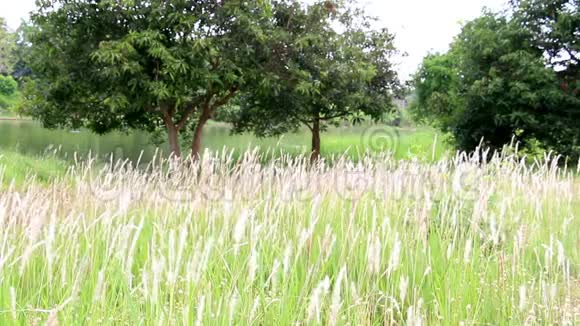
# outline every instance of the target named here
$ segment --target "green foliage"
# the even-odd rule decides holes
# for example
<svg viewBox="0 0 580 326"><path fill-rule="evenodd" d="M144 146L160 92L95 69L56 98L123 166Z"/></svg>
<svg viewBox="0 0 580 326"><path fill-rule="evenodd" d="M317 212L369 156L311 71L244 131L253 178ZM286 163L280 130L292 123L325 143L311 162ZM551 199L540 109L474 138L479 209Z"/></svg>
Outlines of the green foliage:
<svg viewBox="0 0 580 326"><path fill-rule="evenodd" d="M14 53L14 62L12 75L18 80L21 81L27 77L31 75L31 69L27 65L28 56L30 55L30 35L34 30L34 26L29 23L30 22L23 21L15 33L16 41Z"/></svg>
<svg viewBox="0 0 580 326"><path fill-rule="evenodd" d="M4 95L6 96L11 95L15 93L18 87L18 85L16 81L10 76L4 76L0 75L0 95Z"/></svg>
<svg viewBox="0 0 580 326"><path fill-rule="evenodd" d="M262 3L232 0L223 3L212 0L142 1L78 1L53 0L44 2L32 17L35 27L30 39L32 44L30 66L34 73L34 86L28 94L30 113L49 127L85 126L101 134L116 129L138 128L153 131L163 128L168 132L173 153L179 155L178 134L190 128L200 129L213 114L246 86L246 79L256 73L254 69L260 57L265 37L261 22L268 14Z"/></svg>
<svg viewBox="0 0 580 326"><path fill-rule="evenodd" d="M26 65L33 69L33 79L25 96L30 114L39 119L48 127L87 127L99 133L135 128L158 132L161 128L167 132L173 153L180 155L179 137L193 137L191 148L193 156L200 153L202 130L207 121L215 117L237 120L238 131L251 129L262 135L294 130L302 123L315 130L324 130L319 121L332 123L357 113L380 117L390 106L390 98L397 81L389 58L394 52L392 35L385 31L370 30L371 18L341 2L336 4L324 1L308 6L293 0L251 2L236 0L217 2L213 0L144 1L112 2L50 0L42 2L33 17L34 28L27 33L32 44ZM233 114L239 110L221 109L240 94L244 95L237 101L243 104L242 114Z"/></svg>
<svg viewBox="0 0 580 326"><path fill-rule="evenodd" d="M455 65L455 58L452 52L444 54L431 54L424 58L423 63L419 70L415 76L416 97L410 108L411 114L416 121L433 123L444 129L449 125L454 115L462 105L461 100L463 99L459 96L460 78L460 74L458 69Z"/></svg>
<svg viewBox="0 0 580 326"><path fill-rule="evenodd" d="M580 0L511 0L511 4L514 12L513 16L514 22L526 29L532 35L531 39L535 47L542 50L548 58L548 63L552 66L556 66L567 71L574 70L577 78L578 68L580 61Z"/></svg>
<svg viewBox="0 0 580 326"><path fill-rule="evenodd" d="M15 39L15 35L9 31L4 18L0 17L0 74L6 75L11 74L14 62Z"/></svg>
<svg viewBox="0 0 580 326"><path fill-rule="evenodd" d="M391 97L397 82L396 74L393 70L391 56L395 52L392 35L385 30L375 31L370 28L372 19L359 10L350 6L348 2L331 3L326 0L303 6L297 1L274 1L273 6L275 28L272 32L271 52L264 66L265 73L260 77L259 88L254 92L242 98L241 111L235 123L237 131L250 130L261 136L271 135L296 130L303 124L313 132L313 150L315 154L320 151L318 133L325 130L329 124L335 124L344 119L362 114L378 118L392 108Z"/></svg>
<svg viewBox="0 0 580 326"><path fill-rule="evenodd" d="M18 85L16 81L10 76L6 76L0 75L0 109L4 109L13 110L17 106L20 101L20 93L18 90Z"/></svg>
<svg viewBox="0 0 580 326"><path fill-rule="evenodd" d="M451 50L445 54L431 55L425 58L421 67L415 78L418 99L412 108L415 115L433 122L444 130L451 133L460 149L471 150L477 147L482 139L486 147L499 150L513 139L521 143L524 148L538 148L539 144L546 150L553 150L561 154L576 156L580 153L580 129L576 126L580 116L580 101L577 90L568 88L570 76L576 76L571 62L564 70L556 71L548 48L539 46L539 36L531 25L522 23L523 15L519 12L527 9L524 5L515 9L514 19L489 12L466 24L451 46ZM562 35L563 44L567 44Z"/></svg>

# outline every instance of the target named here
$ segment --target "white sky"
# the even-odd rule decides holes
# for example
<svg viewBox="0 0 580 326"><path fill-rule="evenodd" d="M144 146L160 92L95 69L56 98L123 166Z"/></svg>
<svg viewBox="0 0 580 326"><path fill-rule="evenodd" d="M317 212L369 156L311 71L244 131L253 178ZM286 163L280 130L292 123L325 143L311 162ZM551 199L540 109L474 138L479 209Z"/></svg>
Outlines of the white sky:
<svg viewBox="0 0 580 326"><path fill-rule="evenodd" d="M396 36L397 49L407 53L407 57L397 59L399 75L404 79L414 72L424 56L431 51L445 52L455 35L459 33L461 23L477 17L484 6L496 11L503 9L508 0L359 0L367 8L369 13L380 17L383 26L388 27ZM16 29L20 23L21 19L25 19L30 11L35 8L34 0L0 0L0 16L5 18L11 28Z"/></svg>

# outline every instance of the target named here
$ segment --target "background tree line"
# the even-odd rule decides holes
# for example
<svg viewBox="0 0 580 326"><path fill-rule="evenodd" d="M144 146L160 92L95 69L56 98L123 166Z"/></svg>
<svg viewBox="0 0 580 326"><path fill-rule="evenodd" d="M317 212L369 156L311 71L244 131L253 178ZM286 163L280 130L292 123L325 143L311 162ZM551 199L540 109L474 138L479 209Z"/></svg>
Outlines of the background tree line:
<svg viewBox="0 0 580 326"><path fill-rule="evenodd" d="M447 53L430 55L425 58L414 79L416 90L416 101L411 110L415 117L434 124L451 134L459 149L472 150L483 140L484 147L499 149L514 138L529 153L549 150L576 158L580 155L580 54L580 0L513 0L505 13L484 12L482 16L466 24L451 45Z"/></svg>

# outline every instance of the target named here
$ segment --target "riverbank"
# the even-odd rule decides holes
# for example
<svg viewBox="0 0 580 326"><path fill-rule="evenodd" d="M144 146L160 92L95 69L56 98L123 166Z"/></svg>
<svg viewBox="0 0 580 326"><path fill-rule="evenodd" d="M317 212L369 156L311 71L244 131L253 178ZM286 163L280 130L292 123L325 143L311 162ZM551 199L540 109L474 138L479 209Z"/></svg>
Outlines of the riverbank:
<svg viewBox="0 0 580 326"><path fill-rule="evenodd" d="M45 155L43 156L21 154L15 151L0 150L0 169L2 169L0 185L6 186L12 183L16 186L19 187L29 181L28 178L34 178L34 182L47 185L59 178L65 176L69 163L54 156Z"/></svg>

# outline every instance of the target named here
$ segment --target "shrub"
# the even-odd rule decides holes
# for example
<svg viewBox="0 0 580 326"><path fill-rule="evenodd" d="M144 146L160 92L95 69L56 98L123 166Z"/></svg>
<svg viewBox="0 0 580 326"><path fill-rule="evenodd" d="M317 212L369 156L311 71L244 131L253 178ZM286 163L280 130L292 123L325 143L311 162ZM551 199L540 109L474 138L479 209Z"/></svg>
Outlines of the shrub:
<svg viewBox="0 0 580 326"><path fill-rule="evenodd" d="M10 76L1 76L0 74L0 95L11 95L16 92L18 86L16 81Z"/></svg>

